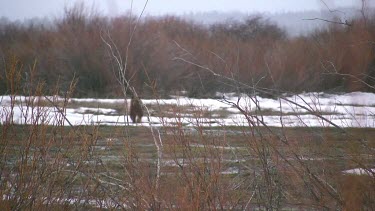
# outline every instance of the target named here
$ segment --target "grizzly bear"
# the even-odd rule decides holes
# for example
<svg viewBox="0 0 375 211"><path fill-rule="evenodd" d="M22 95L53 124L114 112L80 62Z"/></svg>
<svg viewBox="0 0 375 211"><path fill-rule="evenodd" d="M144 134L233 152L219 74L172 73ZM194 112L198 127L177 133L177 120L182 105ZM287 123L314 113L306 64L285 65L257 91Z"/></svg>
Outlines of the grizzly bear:
<svg viewBox="0 0 375 211"><path fill-rule="evenodd" d="M130 105L130 117L133 123L140 123L143 115L143 111L141 103L141 100L137 97L132 97Z"/></svg>

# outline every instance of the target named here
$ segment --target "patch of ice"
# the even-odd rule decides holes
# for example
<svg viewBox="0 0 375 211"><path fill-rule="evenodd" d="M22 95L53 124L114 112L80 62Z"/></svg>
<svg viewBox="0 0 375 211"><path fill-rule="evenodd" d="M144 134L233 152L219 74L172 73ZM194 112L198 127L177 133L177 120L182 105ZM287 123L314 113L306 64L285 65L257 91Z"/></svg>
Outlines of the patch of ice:
<svg viewBox="0 0 375 211"><path fill-rule="evenodd" d="M71 102L84 103L105 103L112 104L119 103L124 104L125 102L125 100L123 99L103 99L87 98L73 98L72 97Z"/></svg>
<svg viewBox="0 0 375 211"><path fill-rule="evenodd" d="M238 174L239 172L239 168L237 167L230 167L224 171L220 172L221 174L226 175Z"/></svg>
<svg viewBox="0 0 375 211"><path fill-rule="evenodd" d="M74 111L72 112L79 113L96 113L109 114L113 114L118 112L114 109L102 108L95 108L83 107L79 107L81 108L74 109Z"/></svg>

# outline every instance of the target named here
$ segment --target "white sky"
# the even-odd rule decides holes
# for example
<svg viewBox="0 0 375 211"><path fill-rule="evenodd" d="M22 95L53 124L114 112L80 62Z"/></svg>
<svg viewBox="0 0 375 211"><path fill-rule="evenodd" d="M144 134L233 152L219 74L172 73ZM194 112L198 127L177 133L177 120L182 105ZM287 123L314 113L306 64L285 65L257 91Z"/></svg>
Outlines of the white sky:
<svg viewBox="0 0 375 211"><path fill-rule="evenodd" d="M193 12L220 11L228 12L237 11L248 13L256 12L260 13L267 12L283 12L292 11L315 10L325 9L325 7L321 0L149 0L146 9L146 14L156 15L171 14L181 14ZM70 6L77 2L83 2L87 6L94 5L94 8L102 14L111 16L120 15L130 10L131 0L0 0L0 17L6 17L11 20L22 20L35 17L58 17L62 15L64 6ZM326 4L333 8L359 5L361 0L325 0ZM133 6L133 10L140 12L145 4L146 0L134 0Z"/></svg>

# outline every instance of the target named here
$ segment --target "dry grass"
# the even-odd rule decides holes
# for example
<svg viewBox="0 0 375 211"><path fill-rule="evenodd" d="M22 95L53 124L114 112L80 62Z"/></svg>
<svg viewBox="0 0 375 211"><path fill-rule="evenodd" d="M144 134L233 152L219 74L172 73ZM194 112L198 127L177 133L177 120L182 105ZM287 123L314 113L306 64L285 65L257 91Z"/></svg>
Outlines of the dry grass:
<svg viewBox="0 0 375 211"><path fill-rule="evenodd" d="M7 135L7 144L2 153L2 194L11 197L17 196L12 191L22 191L22 197L35 197L30 205L27 201L7 200L2 206L14 208L25 203L31 208L57 206L57 201L51 200L48 206L39 200L49 196L49 192L56 194L49 197L94 198L103 200L114 197L112 191L130 182L134 192L120 192L125 196L147 200L150 205L140 201L135 207L161 206L159 208L204 209L220 206L224 209L231 207L244 208L249 197L255 192L251 207L264 206L267 201L267 193L256 188L267 188L261 175L264 173L264 165L259 154L254 154L254 146L251 142L263 136L270 136L268 143L277 143L277 150L283 153L296 168L301 164L291 153L292 151L303 157L303 165L319 177L323 177L332 185L336 187L344 202L343 207L350 207L362 205L373 207L372 177L343 175L342 171L354 167L351 154L354 144L350 141L346 141L347 137L333 129L317 128L313 129L301 128L292 128L283 130L275 128L276 132L283 133L288 139L293 149L280 143L268 133L266 128L260 128L261 135L251 136L243 133L247 128L236 127L226 128L208 128L194 128L194 132L186 133L180 128L166 128L161 130L164 143L161 189L156 193L152 186L155 173L156 151L148 128L138 127L128 127L125 135L123 127L80 127L72 128L66 127L44 126L42 131L32 126L1 126L2 131L6 130L13 132ZM284 195L281 200L274 198L273 203L280 203L280 207L294 207L303 202L305 206L317 206L321 203L329 207L340 206L329 196L325 195L323 190L318 204L310 200L311 195L305 190L303 180L298 179L298 172L293 171L284 161L272 156L275 167L274 172L279 185L273 186L272 193ZM375 129L347 129L350 134L366 134L368 144L374 145ZM363 164L371 164L375 160L367 154L361 154ZM100 184L99 179L113 182L116 187L105 187L104 181ZM83 207L92 205L77 202L66 207ZM31 142L25 143L31 136L40 137ZM157 193L159 202L151 202ZM349 194L355 189L360 194L356 195ZM236 171L223 173L231 169ZM34 194L33 189L40 190ZM223 131L229 132L223 136ZM84 189L89 191L82 194ZM293 180L287 179L294 176ZM120 201L125 204L130 202ZM26 152L29 156L25 157Z"/></svg>

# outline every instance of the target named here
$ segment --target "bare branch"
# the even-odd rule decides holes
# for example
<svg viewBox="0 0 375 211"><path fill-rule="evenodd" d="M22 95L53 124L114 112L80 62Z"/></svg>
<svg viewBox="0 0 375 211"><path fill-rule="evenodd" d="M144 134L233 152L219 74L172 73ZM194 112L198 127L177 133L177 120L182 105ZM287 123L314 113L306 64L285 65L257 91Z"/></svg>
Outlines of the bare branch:
<svg viewBox="0 0 375 211"><path fill-rule="evenodd" d="M340 10L335 9L331 9L324 0L321 0L321 3L325 4L324 5L328 10L328 11L332 13L337 12L341 13L346 14L346 13Z"/></svg>
<svg viewBox="0 0 375 211"><path fill-rule="evenodd" d="M329 70L324 64L322 61L321 64L322 66L326 72L324 74L332 75L336 75L340 76L349 77L356 80L356 82L362 83L363 84L369 88L375 90L375 86L372 85L368 83L364 80L354 75L350 74L343 73L339 73L332 61L326 61L333 69L334 70ZM364 77L368 77L372 79L374 79L373 78L365 74L363 74Z"/></svg>
<svg viewBox="0 0 375 211"><path fill-rule="evenodd" d="M301 19L304 20L314 21L317 20L322 21L330 23L343 25L350 26L352 26L351 22L350 24L346 19L345 22L340 21L336 21L330 20L319 18L309 18L307 19Z"/></svg>
<svg viewBox="0 0 375 211"><path fill-rule="evenodd" d="M139 99L138 95L135 89L131 84L131 80L132 76L128 79L126 78L126 74L129 54L129 50L135 33L138 25L142 17L148 3L148 0L147 0L131 32L130 37L126 49L125 59L124 64L116 44L112 39L109 32L107 32L107 38L110 40L108 41L101 35L102 40L108 48L110 55L114 58L116 62L118 67L117 73L117 80L123 89L123 93L126 100L126 93L128 89L133 96ZM153 139L155 145L157 149L157 153L158 157L157 156L156 175L155 183L156 195L158 191L160 184L160 179L162 162L163 150L163 143L161 138L160 131L153 126L151 120L151 115L149 110L147 106L140 101L141 105L146 111L147 115L147 119ZM158 195L155 196L156 201L158 201Z"/></svg>

